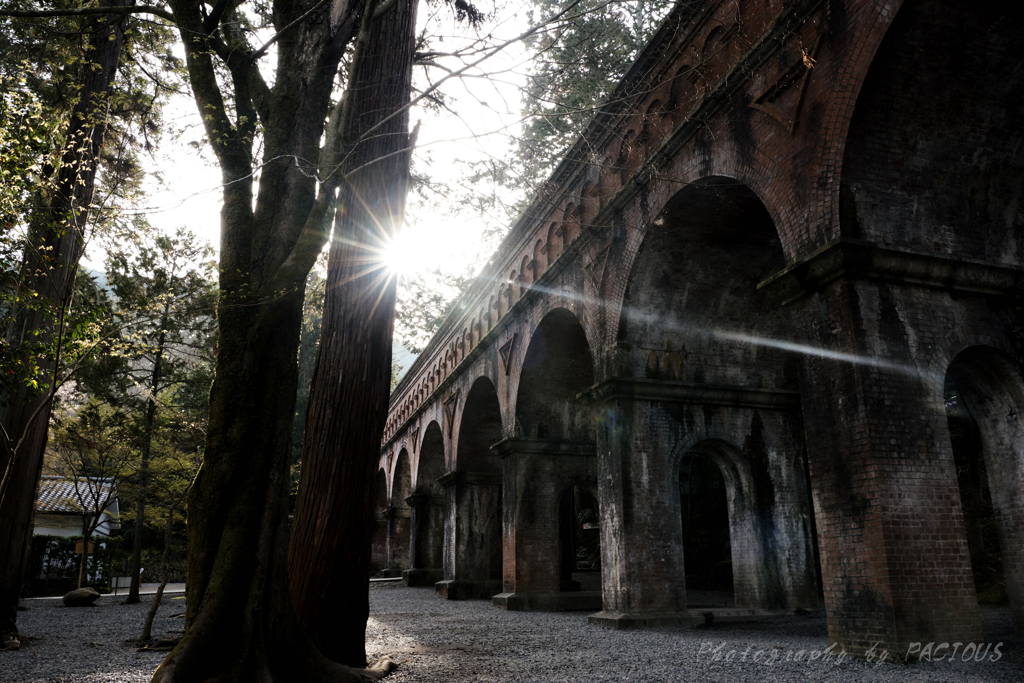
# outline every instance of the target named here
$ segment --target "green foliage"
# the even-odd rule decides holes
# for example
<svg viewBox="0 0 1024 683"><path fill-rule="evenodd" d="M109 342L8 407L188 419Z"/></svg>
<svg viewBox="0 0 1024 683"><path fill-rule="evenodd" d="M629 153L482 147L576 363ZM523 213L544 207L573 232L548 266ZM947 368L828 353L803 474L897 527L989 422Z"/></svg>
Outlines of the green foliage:
<svg viewBox="0 0 1024 683"><path fill-rule="evenodd" d="M620 80L674 3L668 0L641 1L635 0L609 3L585 0L573 11L574 17L552 30L537 34L529 43L536 55L523 98L523 113L526 119L515 159L518 181L534 188L548 176ZM565 0L537 0L533 19L549 19L565 8Z"/></svg>
<svg viewBox="0 0 1024 683"><path fill-rule="evenodd" d="M152 65L172 66L174 59L167 50L169 31L158 27L139 41L134 38L131 19L122 20L123 42L103 18L94 16L0 22L0 89L3 93L0 126L0 328L0 408L3 475L0 496L6 496L14 457L40 458L44 444L38 439L28 439L30 423L49 414L48 401L75 370L96 352L102 307L94 305L101 296L89 296L76 280L78 263L88 240L87 228L105 228L115 220L118 206L133 199L143 175L137 157L140 141L135 131L141 131L147 148L155 134L163 90L147 93ZM58 0L51 5L56 10L81 5Z"/></svg>
<svg viewBox="0 0 1024 683"><path fill-rule="evenodd" d="M472 272L452 273L437 268L424 274L404 278L400 283L396 307L395 330L395 339L413 353L420 353L451 311L456 307L459 297L472 281Z"/></svg>
<svg viewBox="0 0 1024 683"><path fill-rule="evenodd" d="M298 353L298 381L295 410L292 428L292 452L290 464L290 491L295 495L298 486L306 413L319 341L326 287L327 251L319 256L316 264L307 277L302 313L302 320Z"/></svg>
<svg viewBox="0 0 1024 683"><path fill-rule="evenodd" d="M536 0L528 14L529 23L551 22L547 28L528 39L527 46L534 54L521 99L523 131L515 140L513 155L507 159L490 159L464 164L463 189L448 192L457 207L454 213L475 212L482 216L507 216L512 220L522 211L608 97L674 4L671 0L585 0L575 5L561 19L553 20L570 5L566 0Z"/></svg>

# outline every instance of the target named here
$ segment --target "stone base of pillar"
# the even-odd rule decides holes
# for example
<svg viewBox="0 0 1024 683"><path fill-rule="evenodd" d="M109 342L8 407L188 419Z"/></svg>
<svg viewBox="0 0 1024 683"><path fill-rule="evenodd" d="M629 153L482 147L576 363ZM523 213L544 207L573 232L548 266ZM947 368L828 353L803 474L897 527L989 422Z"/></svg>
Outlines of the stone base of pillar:
<svg viewBox="0 0 1024 683"><path fill-rule="evenodd" d="M601 611L588 617L589 624L616 629L626 629L671 626L688 626L709 625L713 623L724 623L758 621L797 614L806 614L806 610L774 610L743 608L711 608L669 612L644 612L628 613Z"/></svg>
<svg viewBox="0 0 1024 683"><path fill-rule="evenodd" d="M502 585L501 579L480 581L454 580L439 581L435 585L435 591L441 597L449 600L472 599L489 599L501 591Z"/></svg>
<svg viewBox="0 0 1024 683"><path fill-rule="evenodd" d="M410 587L423 587L432 586L443 579L443 569L438 568L421 569L409 569L402 572L402 577L406 585Z"/></svg>
<svg viewBox="0 0 1024 683"><path fill-rule="evenodd" d="M517 611L560 611L589 610L600 609L602 605L602 596L600 591L577 591L573 592L526 592L504 593L496 595L492 598L492 604L503 609Z"/></svg>
<svg viewBox="0 0 1024 683"><path fill-rule="evenodd" d="M387 568L379 571L376 578L395 578L403 576L403 570L400 568Z"/></svg>

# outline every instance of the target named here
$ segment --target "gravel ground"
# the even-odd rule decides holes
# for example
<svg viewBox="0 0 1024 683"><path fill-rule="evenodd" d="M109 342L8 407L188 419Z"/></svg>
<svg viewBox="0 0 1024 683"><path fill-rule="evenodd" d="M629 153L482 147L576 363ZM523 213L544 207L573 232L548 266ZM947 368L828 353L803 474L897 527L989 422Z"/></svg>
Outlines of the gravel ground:
<svg viewBox="0 0 1024 683"><path fill-rule="evenodd" d="M982 682L992 681L1024 683L1024 638L1014 636L1008 608L982 608L986 642L1001 643L999 661L963 662L961 657L906 666L820 656L828 645L824 614L742 624L725 624L706 627L616 631L586 625L586 613L503 612L484 601L443 601L429 589L412 589L393 584L375 584L371 589L367 648L372 658L389 654L400 666L387 680L391 683L454 681L469 683L524 681L564 682L619 681L671 682L816 681ZM163 656L156 653L139 653L123 641L139 634L151 597L139 605L123 605L119 599L103 598L92 608L67 609L58 601L23 601L30 609L19 614L19 630L35 639L18 652L0 652L0 683L147 682ZM155 637L179 636L183 620L169 617L183 611L183 599L165 599L154 628Z"/></svg>

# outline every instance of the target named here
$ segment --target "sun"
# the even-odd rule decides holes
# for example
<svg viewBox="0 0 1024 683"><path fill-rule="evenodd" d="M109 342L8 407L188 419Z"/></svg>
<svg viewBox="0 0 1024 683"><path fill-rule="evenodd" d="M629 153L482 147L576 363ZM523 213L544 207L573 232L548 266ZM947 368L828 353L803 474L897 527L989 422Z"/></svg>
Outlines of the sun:
<svg viewBox="0 0 1024 683"><path fill-rule="evenodd" d="M398 276L411 277L442 265L446 257L445 242L437 237L446 233L443 226L433 224L427 225L406 223L392 238L383 244L381 256L384 266L389 272Z"/></svg>
<svg viewBox="0 0 1024 683"><path fill-rule="evenodd" d="M382 258L384 266L390 273L401 276L411 275L418 267L422 259L422 255L417 256L416 250L407 230L402 230L383 245Z"/></svg>

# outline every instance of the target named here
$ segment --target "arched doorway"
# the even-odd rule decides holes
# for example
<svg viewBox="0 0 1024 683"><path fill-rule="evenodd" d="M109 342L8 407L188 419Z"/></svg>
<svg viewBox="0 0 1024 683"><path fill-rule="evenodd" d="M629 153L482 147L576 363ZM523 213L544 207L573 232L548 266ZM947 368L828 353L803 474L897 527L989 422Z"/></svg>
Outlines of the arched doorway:
<svg viewBox="0 0 1024 683"><path fill-rule="evenodd" d="M371 544L371 558L370 569L372 574L378 574L386 569L388 560L387 535L387 511L388 505L387 482L387 476L384 468L379 468L374 480L374 529Z"/></svg>
<svg viewBox="0 0 1024 683"><path fill-rule="evenodd" d="M729 513L726 486L720 467L701 450L691 450L681 463L679 483L687 606L691 608L708 607L731 607L735 605L733 585L733 567L729 527Z"/></svg>
<svg viewBox="0 0 1024 683"><path fill-rule="evenodd" d="M595 489L577 485L566 489L560 497L558 526L560 549L560 592L601 592L600 572L601 568L599 508Z"/></svg>
<svg viewBox="0 0 1024 683"><path fill-rule="evenodd" d="M604 616L594 618L618 625L634 617L646 624L652 611L660 619L688 611L687 563L704 589L715 586L727 592L714 601L765 609L815 608L817 600L813 523L802 434L798 357L790 350L795 340L793 316L758 286L787 265L773 218L756 192L736 178L717 176L694 181L675 194L649 226L632 262L619 320L612 376L594 388L593 395L603 399L599 436L601 499L608 532L602 531L603 570L614 574L603 579ZM681 487L693 484L716 489L717 518L709 509L684 538ZM688 557L683 544L693 544L695 530L705 534L702 552L715 546L711 557ZM734 496L747 506L730 510L727 526L721 502ZM757 487L742 486L741 469L749 469ZM736 544L739 520L751 544ZM688 482L688 473L707 474L706 481ZM754 502L747 494L756 489L761 498ZM709 596L698 596L697 604L705 604ZM700 463L714 468L687 469Z"/></svg>
<svg viewBox="0 0 1024 683"><path fill-rule="evenodd" d="M386 576L400 576L403 570L407 568L409 559L411 511L406 501L411 491L411 471L410 458L407 449L402 448L395 462L390 501L386 512L388 529L388 558Z"/></svg>
<svg viewBox="0 0 1024 683"><path fill-rule="evenodd" d="M1024 503L1021 493L1024 482L1024 430L1019 422L1024 415L1024 383L1020 364L1006 354L991 347L973 346L959 353L947 369L944 386L944 399L970 558L979 604L1010 605L1017 631L1024 629Z"/></svg>
<svg viewBox="0 0 1024 683"><path fill-rule="evenodd" d="M502 506L501 461L491 450L491 446L501 440L502 428L500 407L493 383L486 377L480 377L473 384L465 399L454 456L454 469L440 479L446 495L445 526L444 579L436 584L438 594L448 599L489 598L500 592L502 564L501 523Z"/></svg>
<svg viewBox="0 0 1024 683"><path fill-rule="evenodd" d="M410 569L403 573L408 586L431 586L443 579L444 515L444 490L438 481L445 473L444 441L440 425L434 420L427 426L421 446L414 492L406 499L412 510L412 530L410 544Z"/></svg>
<svg viewBox="0 0 1024 683"><path fill-rule="evenodd" d="M588 569L579 570L577 549L599 549L599 511L592 492L596 491L596 462L589 407L576 397L594 384L593 360L585 332L573 312L560 308L547 313L535 330L524 355L516 401L516 434L496 447L504 462L503 484L505 505L504 528L505 559L502 593L494 598L494 604L505 609L592 610L600 608L600 563L591 558Z"/></svg>
<svg viewBox="0 0 1024 683"><path fill-rule="evenodd" d="M680 498L680 517L682 525L685 580L688 607L741 607L773 610L790 608L793 597L786 570L788 539L778 539L775 517L776 507L772 478L764 469L766 464L730 443L719 439L706 439L693 446L681 460L679 468ZM806 547L807 539L796 539L798 547Z"/></svg>

